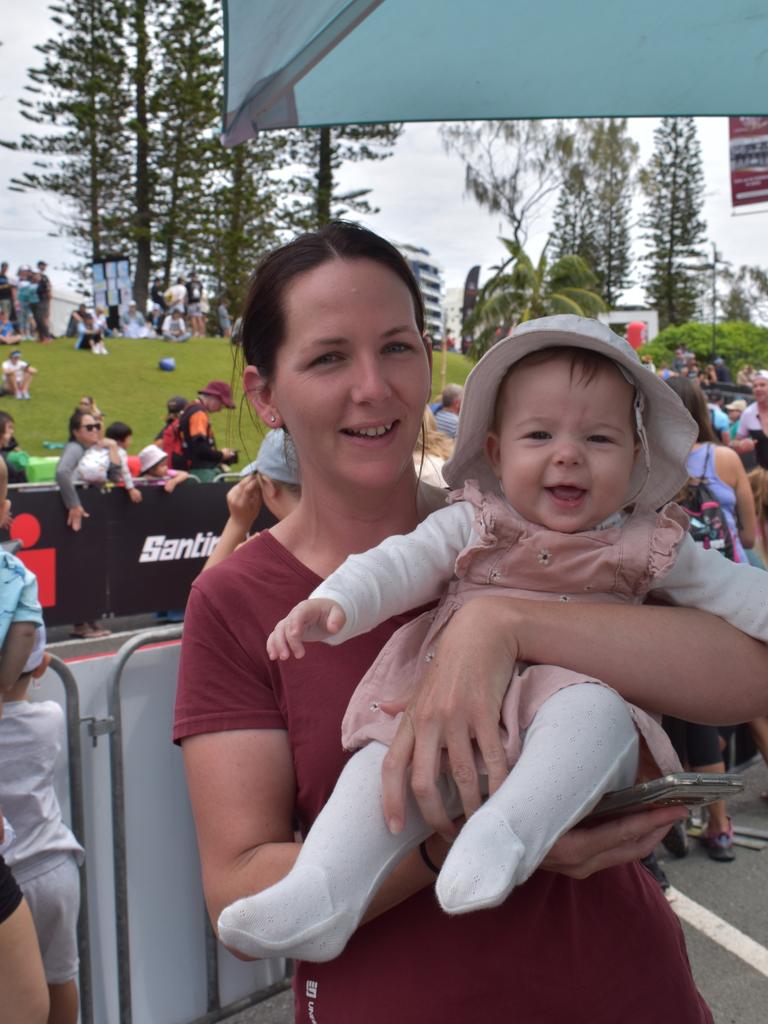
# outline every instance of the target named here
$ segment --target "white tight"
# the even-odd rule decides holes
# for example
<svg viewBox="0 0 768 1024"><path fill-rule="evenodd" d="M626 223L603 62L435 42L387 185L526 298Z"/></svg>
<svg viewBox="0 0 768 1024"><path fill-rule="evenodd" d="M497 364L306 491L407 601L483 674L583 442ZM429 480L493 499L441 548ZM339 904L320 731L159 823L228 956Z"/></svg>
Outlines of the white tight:
<svg viewBox="0 0 768 1024"><path fill-rule="evenodd" d="M638 739L628 707L615 692L592 682L561 689L541 706L525 736L521 756L502 786L465 824L450 851L437 880L436 892L443 909L452 914L498 905L536 869L558 838L588 813L606 792L632 785L637 769ZM290 873L278 883L223 910L219 920L219 936L225 944L250 956L288 956L319 962L339 955L357 926L382 879L411 850L431 833L410 796L404 828L396 837L388 831L381 809L380 772L387 747L374 741L353 756L341 774L332 795L315 822ZM450 814L461 813L454 784L444 776L439 783Z"/></svg>

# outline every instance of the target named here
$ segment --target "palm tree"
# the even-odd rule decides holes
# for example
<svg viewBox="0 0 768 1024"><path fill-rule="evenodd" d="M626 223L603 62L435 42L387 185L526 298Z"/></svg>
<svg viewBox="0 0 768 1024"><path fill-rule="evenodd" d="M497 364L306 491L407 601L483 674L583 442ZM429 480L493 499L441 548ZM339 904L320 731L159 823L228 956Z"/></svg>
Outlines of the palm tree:
<svg viewBox="0 0 768 1024"><path fill-rule="evenodd" d="M494 274L480 291L475 309L464 328L475 337L471 350L473 358L478 359L498 340L506 335L514 324L538 317L562 313L571 313L583 316L595 316L608 308L596 289L597 277L583 259L575 255L566 255L549 265L546 254L546 244L536 266L517 241L506 239L500 239L510 256L494 270Z"/></svg>

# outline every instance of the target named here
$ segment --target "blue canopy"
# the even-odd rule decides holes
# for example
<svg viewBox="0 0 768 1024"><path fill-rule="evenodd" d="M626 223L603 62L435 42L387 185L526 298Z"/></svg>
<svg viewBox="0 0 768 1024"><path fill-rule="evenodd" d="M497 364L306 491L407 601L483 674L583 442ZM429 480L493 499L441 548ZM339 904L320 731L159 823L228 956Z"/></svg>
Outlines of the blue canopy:
<svg viewBox="0 0 768 1024"><path fill-rule="evenodd" d="M768 103L768 6L764 0L581 0L475 0L471 4L450 0L225 0L225 144L235 145L265 128L372 122L556 117L766 114Z"/></svg>

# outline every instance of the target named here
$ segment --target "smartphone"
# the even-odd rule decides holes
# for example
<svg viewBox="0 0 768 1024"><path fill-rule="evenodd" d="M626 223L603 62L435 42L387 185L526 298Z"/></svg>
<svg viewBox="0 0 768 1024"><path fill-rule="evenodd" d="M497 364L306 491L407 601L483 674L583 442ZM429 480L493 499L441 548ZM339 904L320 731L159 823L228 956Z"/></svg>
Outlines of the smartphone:
<svg viewBox="0 0 768 1024"><path fill-rule="evenodd" d="M730 798L745 789L745 781L742 775L732 773L718 774L674 773L624 789L606 794L589 815L589 819L608 815L627 814L641 810L674 805L699 806Z"/></svg>

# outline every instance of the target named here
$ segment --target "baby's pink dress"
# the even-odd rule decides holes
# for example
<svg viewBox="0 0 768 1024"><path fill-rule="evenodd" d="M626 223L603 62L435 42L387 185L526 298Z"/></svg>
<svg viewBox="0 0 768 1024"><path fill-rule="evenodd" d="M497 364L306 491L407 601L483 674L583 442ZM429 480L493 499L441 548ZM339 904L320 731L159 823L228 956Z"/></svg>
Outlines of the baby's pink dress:
<svg viewBox="0 0 768 1024"><path fill-rule="evenodd" d="M467 500L474 506L476 538L457 556L454 578L436 608L424 613L397 631L386 644L354 692L342 723L342 741L346 749L357 749L373 739L390 744L401 716L389 717L378 707L382 701L407 701L432 654L438 634L462 605L478 596L511 596L538 600L640 603L655 581L659 581L675 563L676 549L687 531L687 516L673 504L658 513L629 517L623 525L574 534L555 533L520 519L500 496L481 492L472 480L451 495L449 501ZM530 665L517 663L501 708L501 723L505 749L510 766L519 758L522 737L541 704L558 690L591 677L554 665ZM680 771L680 762L656 717L628 703L634 721L659 772L648 765L641 775Z"/></svg>

